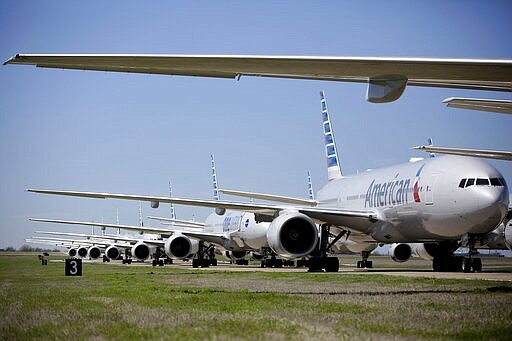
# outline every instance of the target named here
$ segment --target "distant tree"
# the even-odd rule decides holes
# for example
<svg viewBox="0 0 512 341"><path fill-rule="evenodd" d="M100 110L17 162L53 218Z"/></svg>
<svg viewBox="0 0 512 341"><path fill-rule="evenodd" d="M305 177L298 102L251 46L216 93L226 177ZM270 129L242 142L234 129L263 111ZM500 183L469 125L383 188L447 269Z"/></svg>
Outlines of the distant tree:
<svg viewBox="0 0 512 341"><path fill-rule="evenodd" d="M5 251L9 251L12 252L17 250L13 247L11 246L10 246L8 246L5 250Z"/></svg>
<svg viewBox="0 0 512 341"><path fill-rule="evenodd" d="M19 248L19 251L24 252L29 252L33 251L33 247L32 247L28 245L25 244L23 245Z"/></svg>

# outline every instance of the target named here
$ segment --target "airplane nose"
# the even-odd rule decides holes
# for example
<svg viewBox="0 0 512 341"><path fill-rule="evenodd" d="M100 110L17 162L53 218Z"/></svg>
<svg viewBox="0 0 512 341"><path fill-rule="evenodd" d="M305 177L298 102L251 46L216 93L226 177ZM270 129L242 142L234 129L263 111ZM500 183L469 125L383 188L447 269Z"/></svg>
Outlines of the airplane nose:
<svg viewBox="0 0 512 341"><path fill-rule="evenodd" d="M484 226L488 228L494 228L500 224L508 213L508 207L509 203L508 190L506 187L488 186L483 186L477 189L476 197L479 209L479 216L485 220L481 226L472 231L474 233L486 233ZM476 231L482 229L482 231Z"/></svg>
<svg viewBox="0 0 512 341"><path fill-rule="evenodd" d="M496 207L503 211L504 215L506 215L509 203L508 191L507 187L501 186L500 187L494 186L488 186L479 188L477 195L478 204L481 209Z"/></svg>

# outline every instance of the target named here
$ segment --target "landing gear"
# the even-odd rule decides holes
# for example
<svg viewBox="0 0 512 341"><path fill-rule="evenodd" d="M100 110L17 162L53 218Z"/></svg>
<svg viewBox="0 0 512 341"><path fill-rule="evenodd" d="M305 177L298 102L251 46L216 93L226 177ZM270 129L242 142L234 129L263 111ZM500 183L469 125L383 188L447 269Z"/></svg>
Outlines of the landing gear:
<svg viewBox="0 0 512 341"><path fill-rule="evenodd" d="M284 264L282 259L277 259L274 254L273 256L272 254L271 258L266 258L261 261L261 267L263 268L267 267L268 268L273 268L271 267L278 268L282 268Z"/></svg>
<svg viewBox="0 0 512 341"><path fill-rule="evenodd" d="M193 268L204 267L209 267L210 265L217 266L217 260L215 257L215 250L213 244L207 245L201 240L199 243L199 248L195 258L192 260L192 264Z"/></svg>
<svg viewBox="0 0 512 341"><path fill-rule="evenodd" d="M125 251L124 257L125 256L122 261L122 264L131 264L132 262L132 258L131 260L130 255L128 251Z"/></svg>
<svg viewBox="0 0 512 341"><path fill-rule="evenodd" d="M347 231L343 231L336 236L331 234L329 225L324 224L321 225L320 246L318 252L312 257L308 261L308 272L320 272L325 270L327 272L339 272L339 261L337 257L328 257L327 252ZM335 237L329 244L329 237Z"/></svg>
<svg viewBox="0 0 512 341"><path fill-rule="evenodd" d="M110 262L110 259L105 255L103 255L102 259L103 263L108 262Z"/></svg>
<svg viewBox="0 0 512 341"><path fill-rule="evenodd" d="M164 260L159 258L163 255L159 248L157 248L153 256L152 265L153 267L158 266L164 266Z"/></svg>
<svg viewBox="0 0 512 341"><path fill-rule="evenodd" d="M463 265L463 257L458 256L454 256L454 251L459 247L459 243L455 241L446 241L438 243L435 249L432 249L433 256L433 270L437 272L458 272L462 271Z"/></svg>
<svg viewBox="0 0 512 341"><path fill-rule="evenodd" d="M358 261L357 264L357 268L364 269L373 268L373 262L369 260L368 260L370 253L369 251L362 251L362 260Z"/></svg>
<svg viewBox="0 0 512 341"><path fill-rule="evenodd" d="M467 240L467 244L469 251L468 257L464 258L462 265L462 271L466 273L473 272L481 272L482 268L482 262L480 257L476 257L479 253L475 246L476 242L480 240L480 244L483 244L482 236L474 235L468 235Z"/></svg>

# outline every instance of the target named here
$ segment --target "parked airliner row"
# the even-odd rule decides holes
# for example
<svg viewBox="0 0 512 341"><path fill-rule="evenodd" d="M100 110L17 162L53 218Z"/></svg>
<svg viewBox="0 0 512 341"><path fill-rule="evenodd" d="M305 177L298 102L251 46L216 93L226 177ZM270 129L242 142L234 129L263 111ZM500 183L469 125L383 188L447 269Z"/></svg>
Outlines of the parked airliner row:
<svg viewBox="0 0 512 341"><path fill-rule="evenodd" d="M310 255L320 248L319 257L344 236L350 236L351 240L364 247L381 243L419 243L420 252L432 256L434 270L448 271L471 267L474 260L472 256L464 260L453 255L461 239L467 239L470 248L474 248L477 241L496 228L504 219L508 212L509 198L507 184L499 171L485 161L476 158L450 155L424 159L348 176L341 175L335 143L324 97L322 93L322 111L329 181L318 193L317 200L298 200L292 204L261 204L211 200L182 199L141 195L30 189L31 192L105 199L109 198L148 201L153 203L172 203L216 208L220 219L223 231L219 232L217 222L206 222L205 231L193 237L202 239L215 238L229 249L245 246L253 247L248 242L267 243L279 256L292 259ZM182 233L190 236L188 231L174 234L169 240L175 239ZM319 242L317 223L322 227ZM268 228L263 228L260 222L269 222ZM330 264L320 264L319 267L330 268ZM230 210L242 211L247 213L234 213ZM252 238L243 238L253 232ZM154 229L148 232L162 233ZM255 219L247 219L249 214Z"/></svg>

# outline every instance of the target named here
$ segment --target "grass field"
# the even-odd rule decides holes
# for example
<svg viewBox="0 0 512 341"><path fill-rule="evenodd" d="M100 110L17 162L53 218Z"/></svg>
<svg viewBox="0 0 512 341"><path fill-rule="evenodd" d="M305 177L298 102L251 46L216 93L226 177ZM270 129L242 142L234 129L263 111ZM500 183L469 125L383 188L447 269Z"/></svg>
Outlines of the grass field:
<svg viewBox="0 0 512 341"><path fill-rule="evenodd" d="M512 283L502 282L401 277L350 273L246 272L183 269L166 267L135 266L84 262L83 277L65 277L62 257L51 257L47 266L42 266L35 255L0 255L0 340L96 339L151 340L159 339L180 340L208 339L213 340L275 340L409 339L510 340L512 333Z"/></svg>

